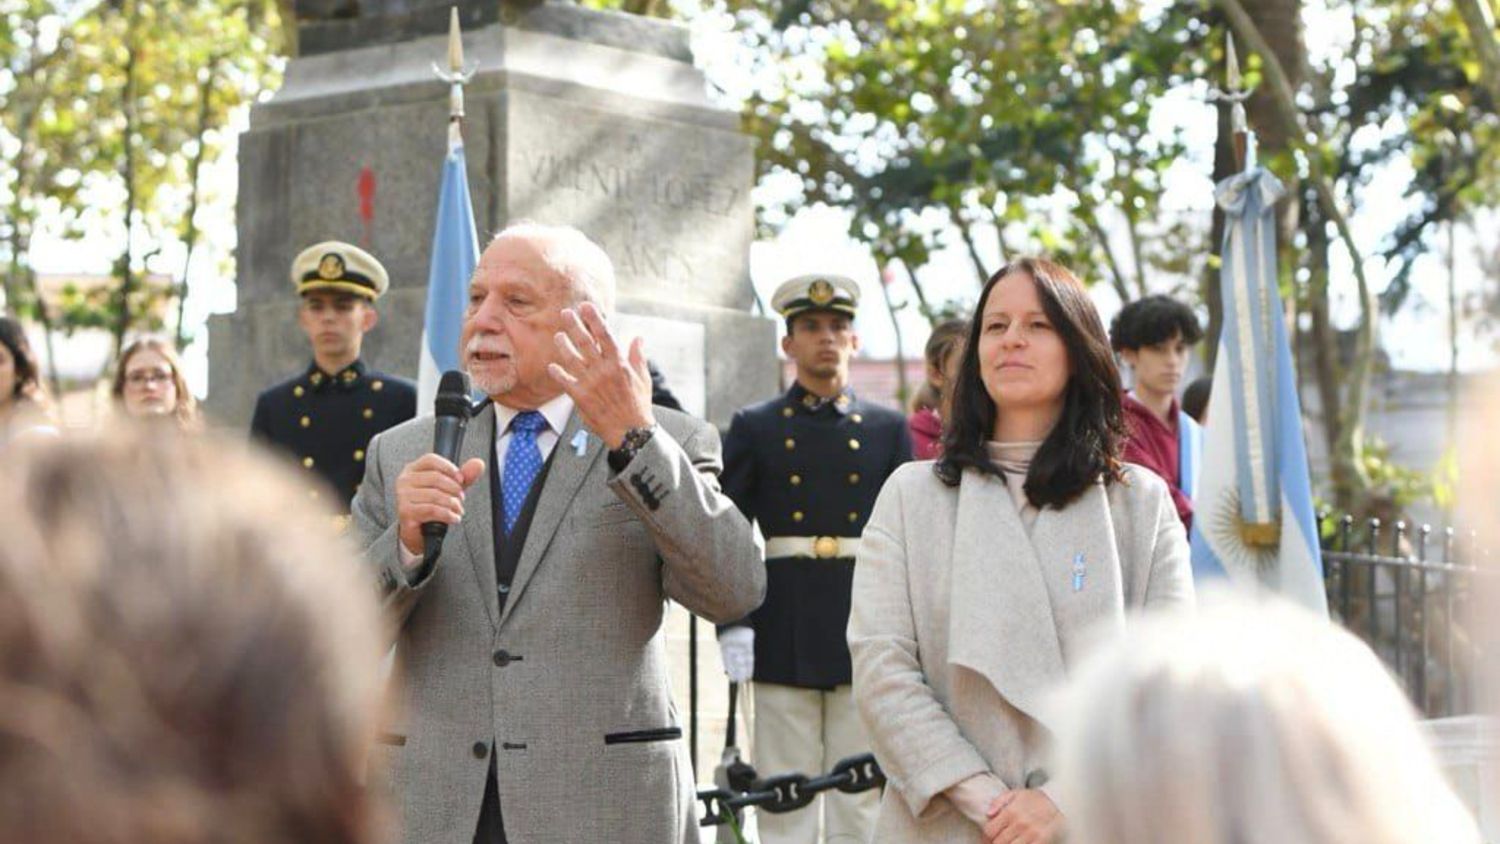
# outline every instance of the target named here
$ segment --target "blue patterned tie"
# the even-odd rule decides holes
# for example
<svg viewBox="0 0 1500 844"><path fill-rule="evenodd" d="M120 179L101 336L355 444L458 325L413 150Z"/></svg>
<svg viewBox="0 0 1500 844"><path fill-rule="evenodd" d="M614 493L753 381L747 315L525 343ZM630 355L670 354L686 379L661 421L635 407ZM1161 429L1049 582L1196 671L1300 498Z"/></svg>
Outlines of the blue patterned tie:
<svg viewBox="0 0 1500 844"><path fill-rule="evenodd" d="M511 533L524 505L532 485L542 468L543 460L537 441L537 435L546 428L548 423L539 411L522 411L510 423L511 437L505 456L502 478L502 503L504 527L507 535Z"/></svg>

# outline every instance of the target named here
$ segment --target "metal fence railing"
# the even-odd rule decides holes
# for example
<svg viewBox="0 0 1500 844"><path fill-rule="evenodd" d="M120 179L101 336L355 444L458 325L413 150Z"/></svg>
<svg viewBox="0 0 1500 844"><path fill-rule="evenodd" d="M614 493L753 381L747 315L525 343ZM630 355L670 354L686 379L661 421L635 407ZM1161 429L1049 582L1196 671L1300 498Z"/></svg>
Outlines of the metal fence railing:
<svg viewBox="0 0 1500 844"><path fill-rule="evenodd" d="M1479 639L1472 634L1477 587L1483 571L1478 564L1479 553L1473 533L1462 536L1452 528L1436 529L1424 524L1413 529L1400 520L1387 527L1378 518L1361 522L1349 516L1338 518L1323 514L1318 521L1323 526L1322 553L1329 608L1332 618L1364 641L1381 658L1407 692L1416 708L1431 719L1477 712L1479 687L1475 673L1481 656Z"/></svg>

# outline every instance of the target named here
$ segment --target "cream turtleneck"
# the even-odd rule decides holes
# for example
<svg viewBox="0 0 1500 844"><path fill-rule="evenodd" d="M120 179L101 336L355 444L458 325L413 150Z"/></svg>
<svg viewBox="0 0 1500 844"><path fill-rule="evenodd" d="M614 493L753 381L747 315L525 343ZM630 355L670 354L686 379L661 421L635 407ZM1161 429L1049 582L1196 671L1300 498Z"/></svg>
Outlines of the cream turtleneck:
<svg viewBox="0 0 1500 844"><path fill-rule="evenodd" d="M1041 441L996 442L988 440L986 447L991 463L1004 472L1004 479L1023 525L1029 536L1040 510L1025 496L1024 487L1032 460L1041 446Z"/></svg>

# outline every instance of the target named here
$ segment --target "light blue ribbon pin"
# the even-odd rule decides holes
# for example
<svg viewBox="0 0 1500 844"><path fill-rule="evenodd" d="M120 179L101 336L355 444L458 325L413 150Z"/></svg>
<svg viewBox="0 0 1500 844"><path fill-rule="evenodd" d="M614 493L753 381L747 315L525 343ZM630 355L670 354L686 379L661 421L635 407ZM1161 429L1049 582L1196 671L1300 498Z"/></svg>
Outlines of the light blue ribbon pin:
<svg viewBox="0 0 1500 844"><path fill-rule="evenodd" d="M588 433L584 430L578 430L571 441L571 444L576 456L583 457L586 451L588 444Z"/></svg>
<svg viewBox="0 0 1500 844"><path fill-rule="evenodd" d="M1076 554L1073 561L1072 574L1072 587L1074 592L1080 592L1084 588L1086 576L1086 564L1085 555L1081 552Z"/></svg>

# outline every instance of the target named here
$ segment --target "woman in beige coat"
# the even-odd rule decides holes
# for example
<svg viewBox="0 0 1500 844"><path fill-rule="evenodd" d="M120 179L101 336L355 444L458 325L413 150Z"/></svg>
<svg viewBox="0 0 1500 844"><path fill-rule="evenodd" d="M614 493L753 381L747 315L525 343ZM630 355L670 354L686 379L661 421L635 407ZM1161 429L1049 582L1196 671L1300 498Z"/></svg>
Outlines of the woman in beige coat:
<svg viewBox="0 0 1500 844"><path fill-rule="evenodd" d="M1164 482L1147 470L1119 462L1124 430L1120 382L1102 323L1082 285L1068 270L1045 259L1021 259L1002 268L986 285L971 325L954 392L952 416L941 461L908 464L888 479L864 533L856 567L849 630L856 704L890 785L882 800L875 841L1034 844L1056 840L1066 811L1051 798L1045 764L1052 722L1042 700L1066 678L1100 628L1119 628L1127 611L1145 606L1190 603L1193 597L1186 538Z"/></svg>

